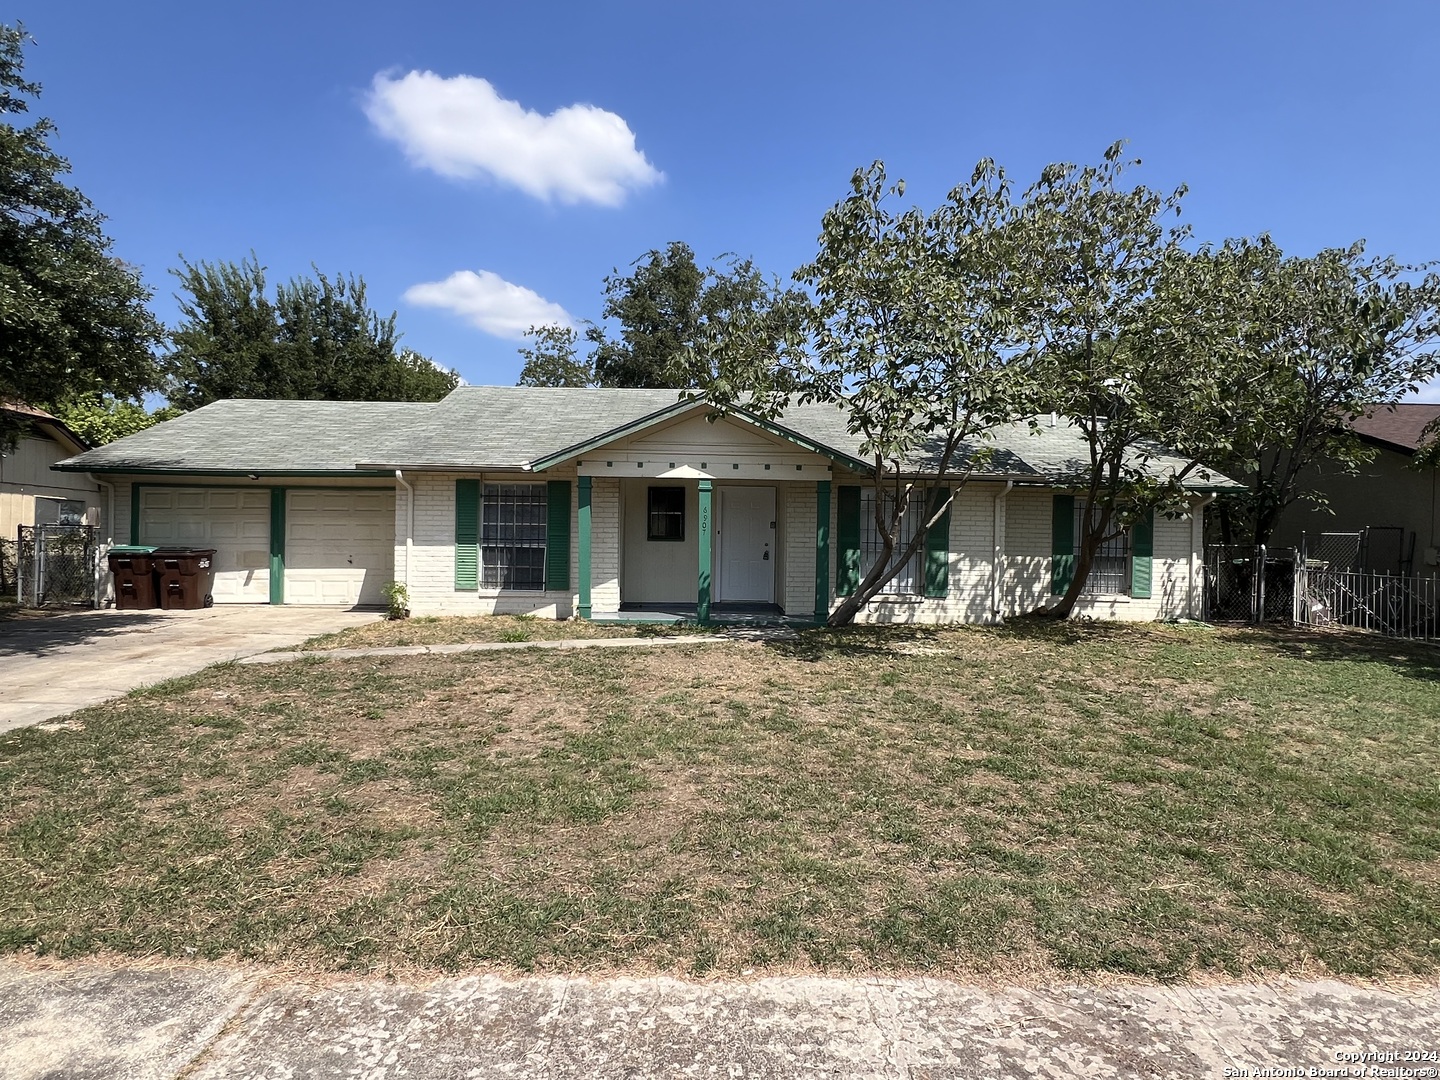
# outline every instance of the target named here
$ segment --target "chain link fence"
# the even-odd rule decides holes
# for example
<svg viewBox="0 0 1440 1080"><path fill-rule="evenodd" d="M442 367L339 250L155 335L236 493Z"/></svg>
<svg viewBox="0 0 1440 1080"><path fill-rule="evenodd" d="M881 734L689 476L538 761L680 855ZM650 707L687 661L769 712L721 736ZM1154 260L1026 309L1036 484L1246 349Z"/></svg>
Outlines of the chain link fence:
<svg viewBox="0 0 1440 1080"><path fill-rule="evenodd" d="M57 525L19 526L16 548L16 594L22 607L71 606L94 606L98 579L99 528L91 526Z"/></svg>
<svg viewBox="0 0 1440 1080"><path fill-rule="evenodd" d="M1293 617L1293 595L1295 576L1295 551L1291 549L1269 549L1263 545L1214 545L1206 549L1206 618L1211 621L1242 621L1246 622L1287 621Z"/></svg>

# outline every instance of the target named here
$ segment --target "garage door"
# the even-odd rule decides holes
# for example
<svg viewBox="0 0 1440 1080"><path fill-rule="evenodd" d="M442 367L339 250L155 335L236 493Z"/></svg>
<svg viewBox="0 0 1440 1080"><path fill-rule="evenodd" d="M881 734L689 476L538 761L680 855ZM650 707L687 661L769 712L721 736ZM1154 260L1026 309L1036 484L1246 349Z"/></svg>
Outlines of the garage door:
<svg viewBox="0 0 1440 1080"><path fill-rule="evenodd" d="M381 588L394 577L395 497L393 490L340 490L308 491L292 488L287 494L285 560L285 603L290 604L339 605L381 605L385 603Z"/></svg>
<svg viewBox="0 0 1440 1080"><path fill-rule="evenodd" d="M141 491L140 542L147 545L206 547L215 548L213 596L216 603L267 603L269 599L269 490L236 488L192 489L146 487Z"/></svg>

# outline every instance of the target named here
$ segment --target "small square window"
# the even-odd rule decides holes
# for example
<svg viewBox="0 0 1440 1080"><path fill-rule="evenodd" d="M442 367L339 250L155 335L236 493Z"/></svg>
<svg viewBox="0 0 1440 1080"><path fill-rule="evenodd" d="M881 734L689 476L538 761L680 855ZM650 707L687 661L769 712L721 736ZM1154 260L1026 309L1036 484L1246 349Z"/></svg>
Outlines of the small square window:
<svg viewBox="0 0 1440 1080"><path fill-rule="evenodd" d="M684 487L649 487L647 509L647 539L653 541L684 541L685 491Z"/></svg>

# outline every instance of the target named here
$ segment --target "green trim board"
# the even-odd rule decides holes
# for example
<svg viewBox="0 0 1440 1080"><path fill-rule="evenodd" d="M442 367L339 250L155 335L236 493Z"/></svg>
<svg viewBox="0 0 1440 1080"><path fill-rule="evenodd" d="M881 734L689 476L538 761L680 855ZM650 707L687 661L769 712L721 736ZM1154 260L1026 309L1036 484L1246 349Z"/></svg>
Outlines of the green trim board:
<svg viewBox="0 0 1440 1080"><path fill-rule="evenodd" d="M218 470L164 468L129 466L73 466L58 464L50 466L53 470L98 473L146 475L248 477L253 475L263 479L281 479L293 477L318 477L339 478L343 477L372 478L393 477L393 470L307 470L276 472L250 469Z"/></svg>
<svg viewBox="0 0 1440 1080"><path fill-rule="evenodd" d="M286 503L286 487L270 487L270 565L269 602L273 605L284 605L284 590Z"/></svg>
<svg viewBox="0 0 1440 1080"><path fill-rule="evenodd" d="M948 595L949 579L949 538L952 504L926 533L924 561L924 595L928 598L943 598ZM926 519L932 514L934 508L952 496L948 488L932 489L926 509Z"/></svg>
<svg viewBox="0 0 1440 1080"><path fill-rule="evenodd" d="M471 479L455 480L454 584L456 591L477 591L479 586L479 543L480 481Z"/></svg>
<svg viewBox="0 0 1440 1080"><path fill-rule="evenodd" d="M1051 594L1059 596L1067 591L1073 578L1075 569L1074 529L1075 500L1073 495L1066 493L1055 493L1052 499L1052 555Z"/></svg>
<svg viewBox="0 0 1440 1080"><path fill-rule="evenodd" d="M140 541L141 509L141 492L142 484L131 484L131 492L130 545L139 545Z"/></svg>
<svg viewBox="0 0 1440 1080"><path fill-rule="evenodd" d="M836 568L836 596L852 596L858 588L861 557L861 487L854 485L840 485L837 490L837 515L836 538L838 546Z"/></svg>
<svg viewBox="0 0 1440 1080"><path fill-rule="evenodd" d="M712 587L713 483L709 478L698 481L697 542L698 556L697 579L697 620L703 624L710 622L710 614Z"/></svg>
<svg viewBox="0 0 1440 1080"><path fill-rule="evenodd" d="M1154 514L1151 510L1144 518L1131 525L1131 597L1137 599L1150 599L1152 595L1154 533Z"/></svg>
<svg viewBox="0 0 1440 1080"><path fill-rule="evenodd" d="M547 500L545 590L550 591L568 591L570 587L570 553L571 483L566 481L547 481Z"/></svg>
<svg viewBox="0 0 1440 1080"><path fill-rule="evenodd" d="M578 609L579 617L589 620L592 615L592 506L592 477L581 475L578 479L577 508L578 522L577 528Z"/></svg>
<svg viewBox="0 0 1440 1080"><path fill-rule="evenodd" d="M814 616L817 622L823 622L828 617L829 609L830 520L831 506L831 482L827 480L816 481L816 548Z"/></svg>

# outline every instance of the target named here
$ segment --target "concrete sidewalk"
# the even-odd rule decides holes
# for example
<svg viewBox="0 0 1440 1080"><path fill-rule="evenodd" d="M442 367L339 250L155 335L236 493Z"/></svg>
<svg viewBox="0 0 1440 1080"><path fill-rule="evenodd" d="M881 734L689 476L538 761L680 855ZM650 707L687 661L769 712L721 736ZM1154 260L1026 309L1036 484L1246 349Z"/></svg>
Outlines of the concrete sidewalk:
<svg viewBox="0 0 1440 1080"><path fill-rule="evenodd" d="M809 977L694 983L662 978L451 978L411 984L375 981L311 984L217 966L118 969L89 963L39 969L0 960L0 1074L12 1080L131 1078L138 1080L340 1080L454 1080L497 1077L612 1078L672 1077L1221 1077L1268 1069L1347 1069L1310 1075L1437 1075L1435 1059L1390 1062L1419 1071L1387 1074L1345 1057L1365 1052L1440 1052L1440 986L1380 990L1331 982L1211 987L1118 986L985 989L937 979L828 979Z"/></svg>
<svg viewBox="0 0 1440 1080"><path fill-rule="evenodd" d="M378 613L340 609L258 605L231 605L192 611L137 611L97 610L42 617L22 617L0 622L0 732L41 722L123 694L134 688L193 672L208 665L299 643L311 637L378 620Z"/></svg>

